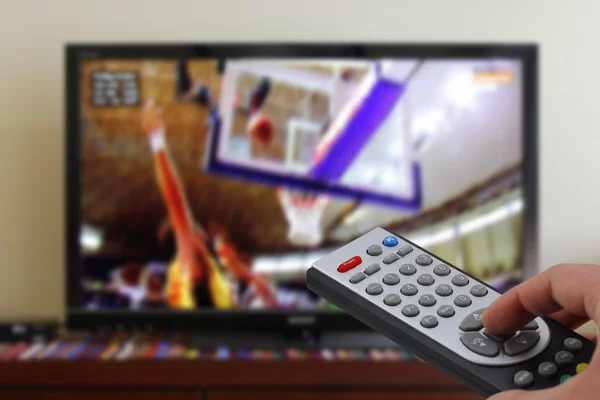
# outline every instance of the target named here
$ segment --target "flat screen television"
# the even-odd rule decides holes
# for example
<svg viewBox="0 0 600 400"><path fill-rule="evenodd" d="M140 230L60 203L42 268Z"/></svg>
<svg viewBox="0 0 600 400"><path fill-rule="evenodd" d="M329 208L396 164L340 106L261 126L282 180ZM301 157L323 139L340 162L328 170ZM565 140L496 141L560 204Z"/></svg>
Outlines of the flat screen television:
<svg viewBox="0 0 600 400"><path fill-rule="evenodd" d="M189 330L253 330L276 331L299 326L320 329L364 329L361 324L307 290L304 273L312 261L379 225L395 231L502 290L535 273L537 233L537 49L535 45L363 44L177 44L74 44L66 46L66 243L68 275L68 325L73 328L143 328Z"/></svg>

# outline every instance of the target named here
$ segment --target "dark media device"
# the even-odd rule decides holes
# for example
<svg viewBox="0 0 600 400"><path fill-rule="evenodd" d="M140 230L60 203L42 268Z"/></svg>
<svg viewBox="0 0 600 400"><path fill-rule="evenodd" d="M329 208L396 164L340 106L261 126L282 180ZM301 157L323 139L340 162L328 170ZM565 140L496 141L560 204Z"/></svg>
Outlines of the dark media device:
<svg viewBox="0 0 600 400"><path fill-rule="evenodd" d="M41 321L33 322L21 321L23 322L8 323L0 324L0 341L12 343L21 342L46 343L51 341L58 335L59 329L59 323L55 321Z"/></svg>
<svg viewBox="0 0 600 400"><path fill-rule="evenodd" d="M370 329L306 288L305 270L315 261L379 225L426 247L500 291L535 273L537 240L537 47L532 45L440 44L173 44L74 44L66 46L66 226L68 327L73 329L193 331L229 339L240 332L268 343L283 343L287 338L344 344L343 336L352 332L364 346L376 344Z"/></svg>

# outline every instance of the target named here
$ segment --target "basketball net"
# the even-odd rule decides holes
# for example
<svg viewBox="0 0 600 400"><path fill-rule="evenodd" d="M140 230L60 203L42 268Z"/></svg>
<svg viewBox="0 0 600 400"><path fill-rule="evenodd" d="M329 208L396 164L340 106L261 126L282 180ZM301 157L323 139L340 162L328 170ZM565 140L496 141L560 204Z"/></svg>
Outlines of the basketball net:
<svg viewBox="0 0 600 400"><path fill-rule="evenodd" d="M324 210L328 202L328 198L326 196L310 194L283 188L278 190L278 194L288 225L288 231L287 238L292 243L301 246L308 246L313 247L319 245L323 240L323 233L321 227L321 221Z"/></svg>

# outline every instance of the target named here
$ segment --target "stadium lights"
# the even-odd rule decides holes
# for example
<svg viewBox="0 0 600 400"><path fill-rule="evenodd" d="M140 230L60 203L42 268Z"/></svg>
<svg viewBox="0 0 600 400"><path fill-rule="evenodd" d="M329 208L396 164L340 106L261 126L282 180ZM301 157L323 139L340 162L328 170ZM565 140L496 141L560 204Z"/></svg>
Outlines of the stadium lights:
<svg viewBox="0 0 600 400"><path fill-rule="evenodd" d="M465 220L459 223L457 227L446 227L425 235L418 235L406 234L405 236L415 243L423 247L427 247L452 240L457 237L462 237L484 228L491 226L516 214L523 209L523 203L522 199L515 199L509 203L485 213ZM301 273L310 267L312 263L335 249L321 249L313 252L303 253L296 253L278 256L272 256L258 257L253 260L253 269L255 272L280 274L289 273Z"/></svg>
<svg viewBox="0 0 600 400"><path fill-rule="evenodd" d="M418 236L407 235L414 242L421 246L426 247L448 241L452 239L456 236L462 237L484 228L495 224L516 214L522 210L523 206L522 199L515 199L508 204L481 215L469 219L459 223L456 229L452 227L444 229L428 235Z"/></svg>
<svg viewBox="0 0 600 400"><path fill-rule="evenodd" d="M79 240L81 248L86 251L96 251L100 249L103 243L103 235L99 230L88 225L83 225L80 233Z"/></svg>

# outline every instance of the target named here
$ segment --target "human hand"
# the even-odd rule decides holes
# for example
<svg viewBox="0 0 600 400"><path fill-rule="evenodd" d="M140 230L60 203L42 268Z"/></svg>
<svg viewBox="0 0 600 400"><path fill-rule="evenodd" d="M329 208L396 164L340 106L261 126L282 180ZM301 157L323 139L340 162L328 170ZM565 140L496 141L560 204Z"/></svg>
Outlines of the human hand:
<svg viewBox="0 0 600 400"><path fill-rule="evenodd" d="M553 267L507 292L488 307L483 316L483 325L491 332L501 334L511 334L538 316L549 316L569 328L575 329L592 319L600 326L600 265L563 264ZM600 398L600 351L597 349L588 368L563 384L553 388L533 391L511 390L494 395L488 400L564 400L568 399L587 400Z"/></svg>
<svg viewBox="0 0 600 400"><path fill-rule="evenodd" d="M146 100L143 106L142 111L142 128L145 133L150 136L164 129L164 121L162 109L157 107L152 100Z"/></svg>

